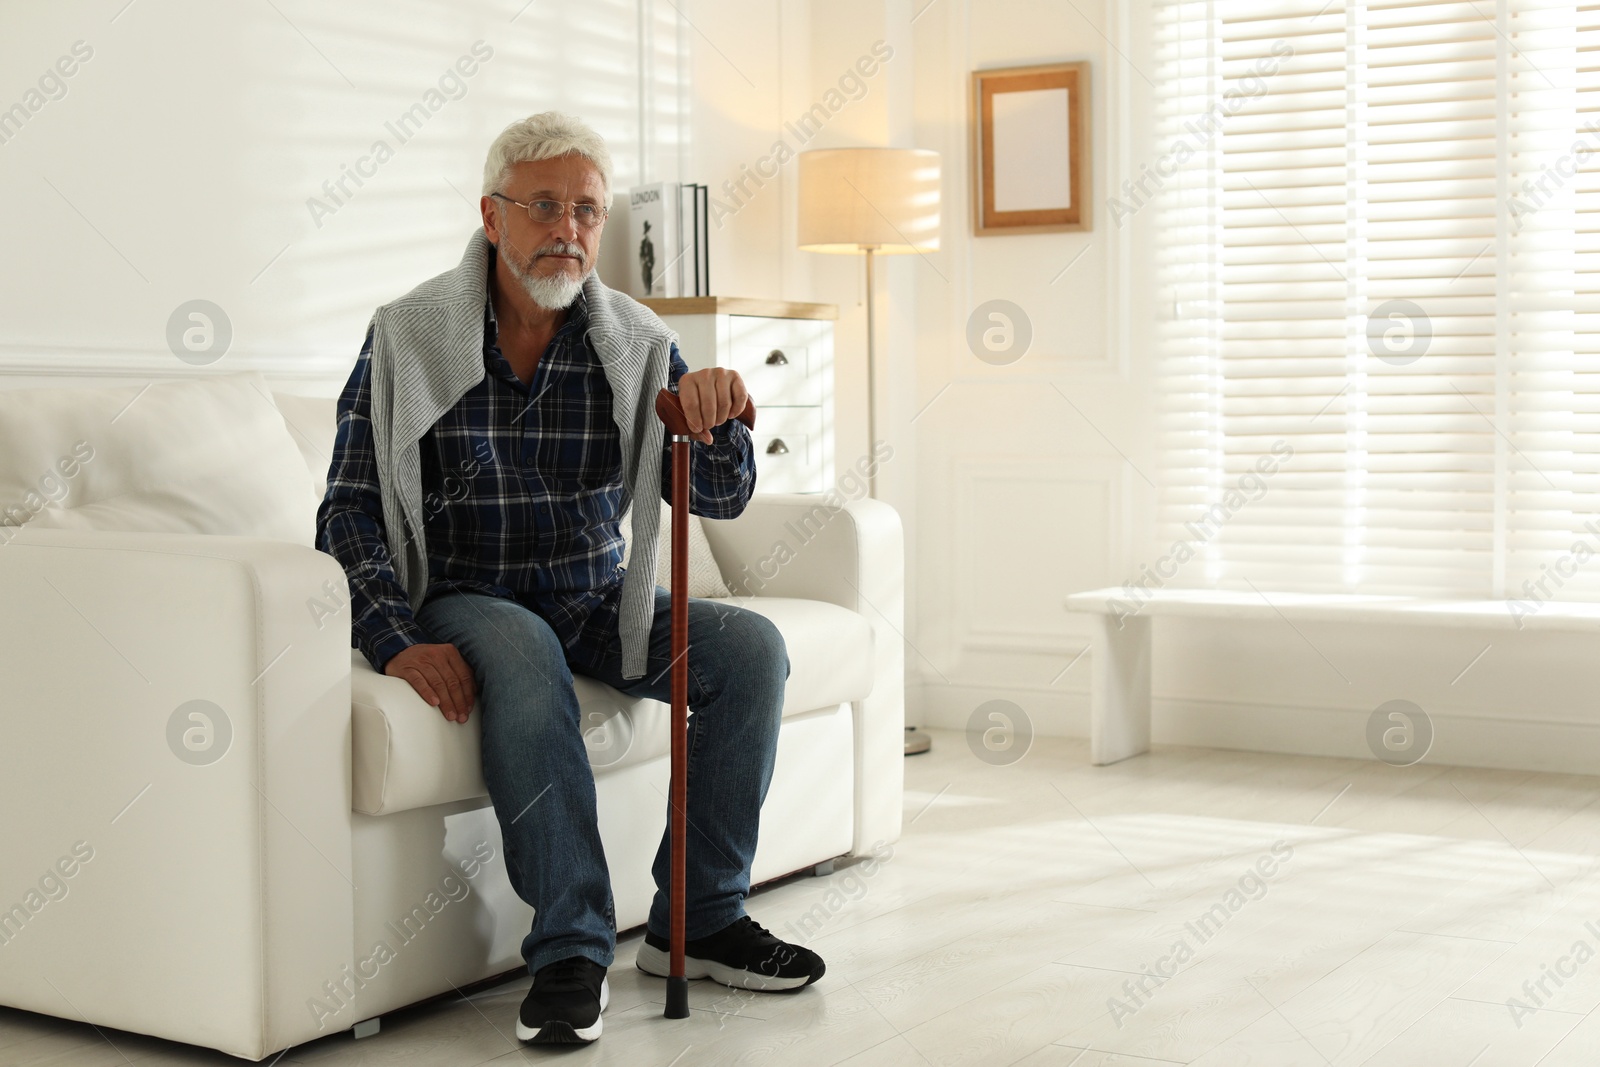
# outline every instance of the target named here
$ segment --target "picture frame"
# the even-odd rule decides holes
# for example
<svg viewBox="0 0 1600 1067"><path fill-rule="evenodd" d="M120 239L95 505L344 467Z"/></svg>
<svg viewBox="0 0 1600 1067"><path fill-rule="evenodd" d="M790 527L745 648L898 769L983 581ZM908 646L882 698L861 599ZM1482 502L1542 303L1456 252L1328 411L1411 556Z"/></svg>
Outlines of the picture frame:
<svg viewBox="0 0 1600 1067"><path fill-rule="evenodd" d="M976 71L971 74L970 116L974 234L978 236L1091 230L1092 224L1089 108L1090 92L1090 62L1081 61Z"/></svg>

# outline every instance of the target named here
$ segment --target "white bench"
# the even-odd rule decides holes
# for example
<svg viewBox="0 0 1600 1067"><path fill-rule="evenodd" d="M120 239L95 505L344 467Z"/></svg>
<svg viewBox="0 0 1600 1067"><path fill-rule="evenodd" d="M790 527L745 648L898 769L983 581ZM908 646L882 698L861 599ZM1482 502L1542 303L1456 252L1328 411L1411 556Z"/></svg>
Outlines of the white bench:
<svg viewBox="0 0 1600 1067"><path fill-rule="evenodd" d="M1151 619L1157 615L1252 620L1417 625L1474 629L1600 632L1600 604L1495 600L1483 601L1418 599L1409 597L1348 594L1309 594L1179 589L1143 590L1103 589L1069 595L1068 610L1097 616L1091 643L1090 724L1091 761L1095 766L1113 763L1149 751L1151 726Z"/></svg>

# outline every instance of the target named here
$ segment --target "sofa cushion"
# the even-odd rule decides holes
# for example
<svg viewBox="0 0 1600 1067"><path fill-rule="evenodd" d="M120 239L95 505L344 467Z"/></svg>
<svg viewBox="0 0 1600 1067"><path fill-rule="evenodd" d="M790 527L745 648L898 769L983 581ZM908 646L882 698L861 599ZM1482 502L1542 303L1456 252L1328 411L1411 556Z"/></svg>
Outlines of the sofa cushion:
<svg viewBox="0 0 1600 1067"><path fill-rule="evenodd" d="M859 613L826 601L796 598L746 597L717 599L712 602L755 611L774 623L784 638L790 661L783 712L785 716L866 698L874 684L874 630L868 619Z"/></svg>
<svg viewBox="0 0 1600 1067"><path fill-rule="evenodd" d="M320 502L326 494L326 483L337 433L337 398L274 393L274 399L307 467L316 499Z"/></svg>
<svg viewBox="0 0 1600 1067"><path fill-rule="evenodd" d="M56 529L237 535L312 544L316 503L305 478L305 466L261 373L162 381L143 386L0 390L0 524Z"/></svg>
<svg viewBox="0 0 1600 1067"><path fill-rule="evenodd" d="M488 795L481 771L481 725L476 710L465 725L448 722L402 679L377 674L358 651L352 656L353 778L355 811L375 815ZM865 698L873 687L873 628L864 616L834 604L803 599L758 597L717 602L756 611L773 621L784 637L791 665L783 711L784 717ZM630 698L594 679L575 675L573 685L583 713L583 731L591 765L596 776L668 753L670 706L660 701Z"/></svg>
<svg viewBox="0 0 1600 1067"><path fill-rule="evenodd" d="M726 598L731 595L713 555L700 516L690 514L688 521L688 549L687 564L689 593L691 597L709 599ZM663 500L660 505L656 559L656 585L671 591L671 544L672 508ZM627 567L631 559L632 535L632 503L621 515L620 523L624 544L623 567Z"/></svg>

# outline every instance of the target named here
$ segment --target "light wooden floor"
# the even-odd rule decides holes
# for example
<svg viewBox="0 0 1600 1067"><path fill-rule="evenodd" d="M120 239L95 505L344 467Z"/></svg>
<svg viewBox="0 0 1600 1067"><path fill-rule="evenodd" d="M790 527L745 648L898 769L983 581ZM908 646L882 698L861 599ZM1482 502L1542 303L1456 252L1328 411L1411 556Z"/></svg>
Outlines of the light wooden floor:
<svg viewBox="0 0 1600 1067"><path fill-rule="evenodd" d="M453 1067L538 1061L584 1064L1002 1065L1101 1067L1112 1065L1459 1067L1595 1067L1600 1047L1600 778L1420 766L1171 747L1108 768L1089 767L1084 742L1041 738L1016 765L995 768L972 756L961 733L935 731L935 752L907 761L906 835L870 877L843 868L828 879L797 878L755 894L748 910L780 935L809 912L820 925L808 940L830 967L821 984L794 996L760 996L695 982L690 1020L661 1019L661 985L633 969L637 937L619 944L603 1038L593 1047L563 1054L519 1047L512 1030L527 978L473 996L385 1017L381 1034L359 1042L340 1034L288 1050L279 1063ZM0 1062L9 1066L240 1063L217 1053L0 1008ZM1249 873L1278 843L1279 861L1267 879ZM1513 1014L1512 996L1531 1009Z"/></svg>

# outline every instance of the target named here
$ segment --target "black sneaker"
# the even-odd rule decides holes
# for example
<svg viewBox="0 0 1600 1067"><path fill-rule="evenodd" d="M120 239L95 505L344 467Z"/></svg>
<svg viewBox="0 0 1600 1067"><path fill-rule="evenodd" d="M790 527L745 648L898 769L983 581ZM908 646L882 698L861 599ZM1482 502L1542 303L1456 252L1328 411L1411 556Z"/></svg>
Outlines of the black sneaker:
<svg viewBox="0 0 1600 1067"><path fill-rule="evenodd" d="M542 966L535 974L532 986L522 1005L516 1029L518 1039L543 1044L571 1044L592 1042L600 1036L602 1028L601 1014L610 998L605 968L584 957L571 957Z"/></svg>
<svg viewBox="0 0 1600 1067"><path fill-rule="evenodd" d="M748 916L743 916L717 933L685 942L685 977L692 979L708 977L731 987L763 991L787 991L797 989L816 981L826 972L824 962L816 953L804 947L783 942ZM670 941L648 930L638 953L637 965L643 972L659 977L669 976Z"/></svg>

